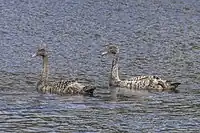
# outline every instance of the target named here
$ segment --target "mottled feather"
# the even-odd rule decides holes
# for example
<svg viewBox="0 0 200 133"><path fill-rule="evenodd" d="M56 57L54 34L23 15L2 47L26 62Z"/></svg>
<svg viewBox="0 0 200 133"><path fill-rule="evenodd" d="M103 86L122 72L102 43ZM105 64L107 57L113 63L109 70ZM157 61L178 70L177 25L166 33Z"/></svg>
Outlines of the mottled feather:
<svg viewBox="0 0 200 133"><path fill-rule="evenodd" d="M119 87L126 88L130 90L147 90L151 91L152 90L163 91L168 90L172 91L177 92L176 88L181 84L177 82L173 82L166 80L160 78L156 76L137 76L130 79L124 80L122 80L119 78L118 71L119 50L117 46L113 45L109 45L106 51L101 54L104 55L109 54L113 55L113 58L111 72L109 79L109 86Z"/></svg>
<svg viewBox="0 0 200 133"><path fill-rule="evenodd" d="M74 80L62 80L51 82L48 81L48 58L46 50L46 46L44 47L39 47L37 53L33 55L36 56L41 56L43 59L43 68L41 77L39 81L38 82L36 87L39 92L46 93L52 93L62 95L93 95L93 93L96 88L94 86L86 85L81 84Z"/></svg>

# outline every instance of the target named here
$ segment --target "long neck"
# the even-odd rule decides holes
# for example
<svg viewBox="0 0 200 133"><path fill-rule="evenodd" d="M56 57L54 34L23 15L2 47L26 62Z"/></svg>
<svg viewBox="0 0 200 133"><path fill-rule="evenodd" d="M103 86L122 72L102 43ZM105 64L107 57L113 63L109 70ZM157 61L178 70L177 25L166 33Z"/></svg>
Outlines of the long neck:
<svg viewBox="0 0 200 133"><path fill-rule="evenodd" d="M41 79L44 84L46 84L48 81L48 58L46 54L44 57L43 55L43 67Z"/></svg>
<svg viewBox="0 0 200 133"><path fill-rule="evenodd" d="M110 82L116 81L120 81L118 73L118 66L119 54L117 53L114 57L112 63L112 65L110 77Z"/></svg>

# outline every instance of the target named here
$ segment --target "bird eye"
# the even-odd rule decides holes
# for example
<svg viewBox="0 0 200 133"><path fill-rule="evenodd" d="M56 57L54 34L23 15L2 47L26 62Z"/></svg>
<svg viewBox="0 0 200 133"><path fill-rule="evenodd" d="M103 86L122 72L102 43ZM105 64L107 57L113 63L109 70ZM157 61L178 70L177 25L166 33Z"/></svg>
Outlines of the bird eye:
<svg viewBox="0 0 200 133"><path fill-rule="evenodd" d="M159 79L161 79L159 77L155 76L153 77L158 80Z"/></svg>
<svg viewBox="0 0 200 133"><path fill-rule="evenodd" d="M110 52L113 54L116 54L116 52L114 51Z"/></svg>

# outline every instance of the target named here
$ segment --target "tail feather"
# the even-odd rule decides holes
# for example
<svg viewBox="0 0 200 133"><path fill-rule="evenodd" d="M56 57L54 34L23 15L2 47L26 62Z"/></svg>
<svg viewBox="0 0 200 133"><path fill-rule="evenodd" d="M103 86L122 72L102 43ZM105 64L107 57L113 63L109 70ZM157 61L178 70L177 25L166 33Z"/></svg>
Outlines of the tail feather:
<svg viewBox="0 0 200 133"><path fill-rule="evenodd" d="M175 89L176 88L182 83L176 82L175 83L171 83L171 87L172 85Z"/></svg>
<svg viewBox="0 0 200 133"><path fill-rule="evenodd" d="M170 87L172 91L176 92L177 94L179 92L176 88L182 83L176 82L173 83L170 83L170 86L172 87Z"/></svg>
<svg viewBox="0 0 200 133"><path fill-rule="evenodd" d="M93 86L85 86L83 89L84 96L85 95L93 96L94 90L97 88Z"/></svg>

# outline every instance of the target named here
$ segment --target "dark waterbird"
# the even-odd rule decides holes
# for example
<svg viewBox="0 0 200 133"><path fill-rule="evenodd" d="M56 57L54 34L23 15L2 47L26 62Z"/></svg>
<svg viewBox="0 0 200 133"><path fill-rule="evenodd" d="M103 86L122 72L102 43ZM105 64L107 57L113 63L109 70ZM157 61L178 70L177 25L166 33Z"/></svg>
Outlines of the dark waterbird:
<svg viewBox="0 0 200 133"><path fill-rule="evenodd" d="M116 45L110 44L109 44L105 52L102 53L102 55L106 55L109 54L113 56L111 71L109 79L109 86L112 87L116 87L125 88L129 90L135 91L136 90L144 90L153 91L151 90L160 91L168 91L177 92L179 91L175 89L182 83L180 83L162 79L160 77L156 76L149 75L145 76L139 76L133 77L129 79L123 80L120 79L118 73L118 67L119 53L119 49Z"/></svg>
<svg viewBox="0 0 200 133"><path fill-rule="evenodd" d="M37 51L32 57L34 57L38 56L42 57L43 61L43 68L40 79L39 80L36 87L39 92L43 92L43 93L47 92L48 93L52 93L62 95L88 95L92 96L94 91L96 88L96 87L89 85L85 85L80 83L75 80L62 80L50 82L48 80L48 71L49 73L48 66L48 58L47 47L44 43L44 45L40 46Z"/></svg>

